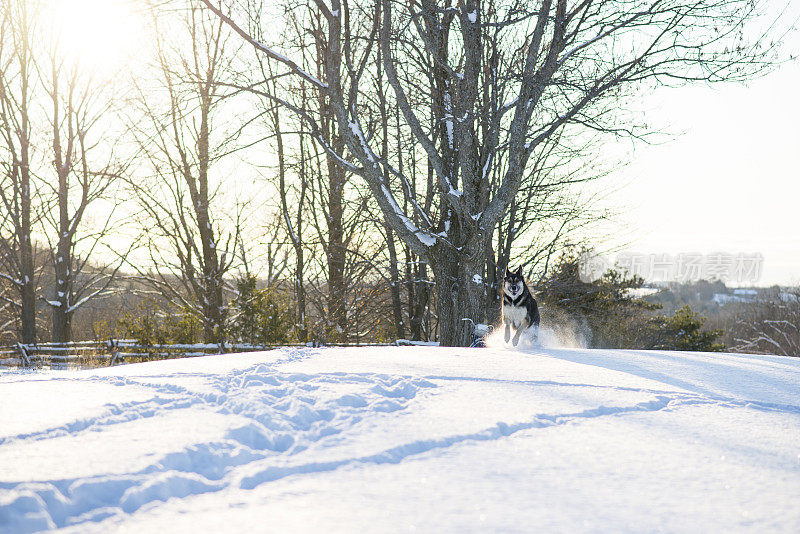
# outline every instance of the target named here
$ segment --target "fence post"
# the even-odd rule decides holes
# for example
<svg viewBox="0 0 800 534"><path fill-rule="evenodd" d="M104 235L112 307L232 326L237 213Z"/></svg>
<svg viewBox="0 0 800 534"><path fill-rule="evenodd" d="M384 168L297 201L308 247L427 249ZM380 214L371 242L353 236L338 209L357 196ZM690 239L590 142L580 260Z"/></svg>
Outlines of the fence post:
<svg viewBox="0 0 800 534"><path fill-rule="evenodd" d="M30 361L26 346L21 343L17 342L17 347L20 353L21 366L26 368L30 366Z"/></svg>
<svg viewBox="0 0 800 534"><path fill-rule="evenodd" d="M108 340L107 345L112 357L111 356L110 366L114 366L117 362L119 358L119 344L118 340L114 340L113 338Z"/></svg>

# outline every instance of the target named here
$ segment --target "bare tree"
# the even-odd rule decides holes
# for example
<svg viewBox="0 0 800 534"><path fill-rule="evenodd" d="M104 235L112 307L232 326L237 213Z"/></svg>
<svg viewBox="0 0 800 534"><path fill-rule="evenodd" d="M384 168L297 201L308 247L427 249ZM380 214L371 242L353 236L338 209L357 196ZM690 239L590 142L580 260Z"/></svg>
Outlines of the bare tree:
<svg viewBox="0 0 800 534"><path fill-rule="evenodd" d="M125 171L125 166L117 156L114 148L112 120L113 87L83 70L78 63L71 63L59 55L59 43L54 41L46 58L42 58L39 69L44 79L42 85L49 98L50 111L48 115L54 179L43 180L55 200L55 210L46 210L43 220L51 251L55 283L53 294L43 298L52 309L52 339L57 342L72 342L72 322L75 313L93 299L105 294L116 278L131 245L111 248L110 236L115 227L115 211L120 201L109 196ZM110 200L104 204L103 216L87 225L88 211L104 200ZM115 257L110 263L98 264L96 252L103 247L108 248L108 256Z"/></svg>
<svg viewBox="0 0 800 534"><path fill-rule="evenodd" d="M384 222L383 227L388 254L388 268L390 279L390 289L392 304L392 312L395 328L396 338L405 338L405 324L402 307L399 264L397 249L394 233L390 225ZM380 128L382 135L380 153L384 161L389 161L389 148L394 132L390 127L390 119L391 113L385 93L384 80L382 73L382 63L380 54L376 58L375 93L377 100L377 109L379 114Z"/></svg>
<svg viewBox="0 0 800 534"><path fill-rule="evenodd" d="M114 152L112 110L113 88L81 67L79 58L68 57L61 48L59 32L44 22L45 6L35 0L3 3L2 12L3 37L0 53L0 116L5 157L0 195L4 208L0 226L9 236L0 240L4 277L19 289L20 298L12 303L21 310L22 341L28 343L36 342L36 293L52 309L52 336L55 341L72 341L71 322L75 313L93 299L105 293L116 277L121 261L113 261L114 265L105 265L97 259L98 250L105 245L113 227L114 204L108 203L104 210L96 209L98 201L106 198L123 168ZM44 241L49 245L52 264L46 267L36 251L44 249ZM54 287L39 288L44 271L53 275ZM108 255L123 258L126 251L116 249ZM41 245L34 244L31 235L43 236ZM90 225L88 220L102 211L106 212Z"/></svg>
<svg viewBox="0 0 800 534"><path fill-rule="evenodd" d="M327 109L328 101L309 89L306 80L291 80L286 84L264 57L257 54L259 69L247 90L263 96L271 135L274 139L277 152L278 195L288 237L295 251L295 294L297 298L298 324L305 323L307 298L315 307L313 330L314 339L344 342L361 336L354 324L356 293L368 277L374 275L375 257L380 251L369 234L375 223L364 208L365 192L354 185L352 173L337 163L345 154L344 140L334 116ZM304 67L322 76L327 39L320 13L308 12L306 2L289 2L285 7L286 21L293 29L288 34L286 46L296 51ZM319 138L306 136L308 125L291 114L281 114L273 98L280 94L288 94L296 106L312 106L320 120ZM253 1L251 27L254 35L260 36L262 2ZM314 281L306 291L304 281Z"/></svg>
<svg viewBox="0 0 800 534"><path fill-rule="evenodd" d="M348 281L348 255L359 220L351 210L348 214L346 192L353 174L337 162L344 156L345 141L339 124L328 108L328 100L315 93L313 103L298 101L299 105L313 106L320 118L319 141L311 147L314 151L310 162L312 203L320 209L311 210L311 225L314 229L325 259L325 264L321 266L325 273L324 304L317 308L323 311L327 325L325 337L338 341L346 341L351 327L348 321L348 293L352 286ZM328 45L322 15L314 12L303 13L306 5L302 2L288 9L289 23L294 26L294 34L297 38L293 45L303 53L303 63L317 71L316 76L322 76L323 64ZM327 147L332 153L326 153Z"/></svg>
<svg viewBox="0 0 800 534"><path fill-rule="evenodd" d="M138 266L140 273L166 298L197 316L202 323L205 342L224 342L228 316L225 277L235 264L244 207L235 199L235 213L226 213L216 204L218 197L231 189L224 190L218 164L243 147L238 141L247 123L224 121L222 110L228 94L225 85L235 73L233 66L236 48L229 45L228 32L221 22L200 9L197 2L188 1L181 18L159 32L157 67L158 75L153 88L138 83L139 101L144 118L137 126L137 142L146 161L149 178L131 183L141 208L141 218L149 260L147 267Z"/></svg>
<svg viewBox="0 0 800 534"><path fill-rule="evenodd" d="M750 0L669 1L609 0L572 2L561 0L439 3L427 0L404 3L380 0L373 3L315 2L311 8L326 27L322 76L312 74L296 62L253 37L213 0L202 0L210 9L268 58L281 65L284 73L306 79L326 106L299 108L284 100L283 104L301 115L316 138L346 171L362 177L391 227L410 248L431 265L436 283L440 343L447 345L466 345L472 342L474 325L485 320L485 288L482 279L491 234L519 192L527 167L550 138L573 126L624 135L637 134L611 107L646 84L679 83L746 79L768 68L773 49L761 38L746 43L743 37L748 22L758 15L761 3ZM385 77L415 144L422 146L434 180L437 201L428 210L394 163L382 159L364 95L370 57L380 49ZM325 143L322 126L332 113L348 155ZM502 80L500 92L482 92L493 76ZM497 180L492 180L492 169L503 164ZM403 210L397 199L408 198L409 210Z"/></svg>
<svg viewBox="0 0 800 534"><path fill-rule="evenodd" d="M262 101L267 128L274 136L277 161L277 194L280 200L280 212L285 233L294 255L294 271L292 275L292 284L294 292L295 316L295 325L298 341L305 342L308 338L308 329L306 316L305 259L305 249L307 240L304 234L307 214L306 209L309 196L309 169L307 140L301 136L297 140L296 150L292 149L291 140L297 129L286 131L287 116L281 114L281 107L267 99ZM262 87L269 95L278 92L277 81L270 71L271 66L257 57L262 76L268 81ZM301 100L305 100L306 90L305 83L301 80L298 88ZM291 154L297 153L296 162L292 163Z"/></svg>
<svg viewBox="0 0 800 534"><path fill-rule="evenodd" d="M0 344L5 345L9 345L14 341L18 340L19 324L19 315L18 311L14 306L17 291L13 284L4 277L0 277Z"/></svg>
<svg viewBox="0 0 800 534"><path fill-rule="evenodd" d="M295 298L295 322L299 341L304 342L308 339L308 330L306 316L305 262L304 246L306 241L303 234L306 203L307 202L309 185L306 141L302 137L298 141L298 157L296 167L297 187L290 187L287 178L287 156L284 146L284 135L281 128L281 116L279 107L273 105L271 113L267 115L271 120L275 135L279 168L278 175L279 194L281 203L281 211L286 229L294 254L294 272L292 278L292 282ZM290 196L295 188L295 197L290 204ZM301 92L305 92L305 87L301 86Z"/></svg>
<svg viewBox="0 0 800 534"><path fill-rule="evenodd" d="M32 41L38 4L24 0L10 0L0 5L0 123L2 142L0 149L0 199L2 206L0 217L0 266L0 276L15 289L14 293L5 293L0 300L5 305L12 306L19 314L20 338L23 343L36 343L36 291L35 248L31 238L35 217L32 206L34 194L32 179L33 128L31 116L36 78Z"/></svg>

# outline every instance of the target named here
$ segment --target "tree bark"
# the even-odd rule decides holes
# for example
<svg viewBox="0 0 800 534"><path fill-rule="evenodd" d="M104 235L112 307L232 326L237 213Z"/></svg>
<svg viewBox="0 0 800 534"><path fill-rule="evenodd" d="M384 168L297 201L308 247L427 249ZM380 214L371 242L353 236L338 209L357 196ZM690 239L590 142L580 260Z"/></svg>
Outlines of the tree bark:
<svg viewBox="0 0 800 534"><path fill-rule="evenodd" d="M387 224L385 227L386 241L389 254L390 294L391 292L392 309L395 327L395 334L397 338L401 339L405 338L405 328L403 318L402 303L400 293L400 285L398 265L398 260L393 232Z"/></svg>
<svg viewBox="0 0 800 534"><path fill-rule="evenodd" d="M412 268L412 280L410 286L414 291L416 299L410 301L411 309L410 318L411 340L431 341L430 323L425 329L426 312L429 304L431 288L427 279L428 275L427 263L420 261L416 261Z"/></svg>
<svg viewBox="0 0 800 534"><path fill-rule="evenodd" d="M19 187L19 223L16 234L20 256L20 265L19 274L21 286L21 314L22 328L21 337L23 344L36 344L36 302L35 267L33 247L31 236L32 229L31 212L31 188L29 146L30 140L30 129L28 113L27 71L23 76L22 100L21 104L22 114L21 120L22 128L20 135L20 161L16 166L18 170L20 180Z"/></svg>
<svg viewBox="0 0 800 534"><path fill-rule="evenodd" d="M36 342L36 289L34 275L35 267L32 240L30 154L30 137L31 133L29 117L29 99L30 54L27 30L24 30L25 36L22 40L23 54L20 58L21 78L21 96L20 109L21 115L20 148L20 155L21 159L17 166L20 179L19 195L20 199L20 211L19 216L20 224L17 230L17 238L20 251L20 275L22 286L21 295L22 342L26 344L32 344Z"/></svg>
<svg viewBox="0 0 800 534"><path fill-rule="evenodd" d="M345 280L345 266L347 249L344 237L344 213L343 198L345 181L344 170L334 162L332 158L328 158L327 164L328 174L328 215L327 224L328 234L327 251L328 273L328 303L329 319L334 330L332 338L341 342L346 342L349 329L346 304L347 288ZM338 135L333 135L333 148L339 153L343 153L343 147Z"/></svg>
<svg viewBox="0 0 800 534"><path fill-rule="evenodd" d="M436 256L432 263L437 292L439 319L439 343L445 346L469 346L473 343L476 325L485 321L485 307L482 277L484 258L481 250L486 247L485 243L476 245L467 255L444 254Z"/></svg>

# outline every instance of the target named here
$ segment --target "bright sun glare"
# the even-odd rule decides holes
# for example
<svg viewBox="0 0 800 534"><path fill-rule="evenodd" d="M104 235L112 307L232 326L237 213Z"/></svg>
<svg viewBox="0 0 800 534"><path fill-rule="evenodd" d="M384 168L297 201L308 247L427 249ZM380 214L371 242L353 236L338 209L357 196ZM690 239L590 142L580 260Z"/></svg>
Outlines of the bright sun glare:
<svg viewBox="0 0 800 534"><path fill-rule="evenodd" d="M134 10L134 0L49 0L46 4L46 17L59 43L59 53L66 59L77 62L84 68L106 74L114 73L124 66L135 53L142 26L141 14Z"/></svg>

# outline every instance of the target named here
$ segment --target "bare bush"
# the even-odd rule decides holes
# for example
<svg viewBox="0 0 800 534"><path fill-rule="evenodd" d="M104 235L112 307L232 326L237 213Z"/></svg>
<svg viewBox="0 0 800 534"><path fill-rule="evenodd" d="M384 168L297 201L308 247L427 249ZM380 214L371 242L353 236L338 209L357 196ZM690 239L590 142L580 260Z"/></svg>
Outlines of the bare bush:
<svg viewBox="0 0 800 534"><path fill-rule="evenodd" d="M733 319L733 328L736 333L736 345L732 348L739 352L762 354L773 354L800 357L800 289L787 290L776 288L754 302L739 305Z"/></svg>

